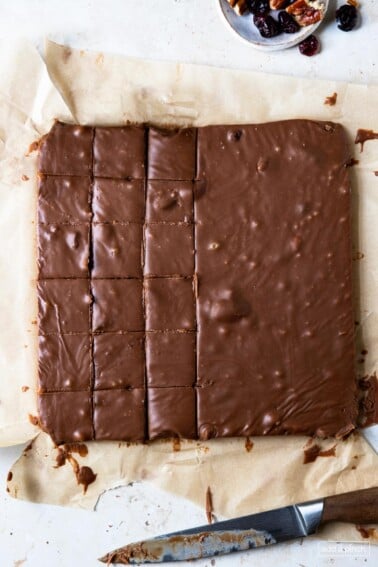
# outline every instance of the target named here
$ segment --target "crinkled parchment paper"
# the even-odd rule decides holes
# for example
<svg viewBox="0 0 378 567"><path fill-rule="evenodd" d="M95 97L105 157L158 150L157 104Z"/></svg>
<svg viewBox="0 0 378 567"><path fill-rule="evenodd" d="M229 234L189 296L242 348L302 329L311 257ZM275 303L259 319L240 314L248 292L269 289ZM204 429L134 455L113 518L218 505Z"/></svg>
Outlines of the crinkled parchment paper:
<svg viewBox="0 0 378 567"><path fill-rule="evenodd" d="M75 50L49 42L46 47L46 65L55 89L38 54L27 45L3 54L0 101L1 124L0 171L0 233L1 237L0 332L0 444L9 445L29 439L38 432L29 422L28 414L36 415L36 317L34 224L36 203L35 152L27 156L29 144L48 130L53 118L77 121L84 124L121 124L131 121L184 125L260 122L298 117L340 121L349 131L352 148L357 128L378 129L378 87L316 81L190 65L147 62L118 56ZM144 445L104 442L87 444L89 452L86 457L74 456L80 464L90 466L98 477L84 495L69 463L56 469L57 451L47 435L40 434L14 465L8 488L13 496L34 501L91 508L104 490L137 480L147 480L202 505L207 487L211 486L215 515L233 516L378 484L378 457L357 432L344 442L330 439L321 442L323 449L335 448L335 456L319 457L311 464L303 464L304 446L315 442L302 437L218 440L207 442L158 442ZM356 318L359 322L359 348L369 350L360 374L372 374L377 367L378 343L378 187L378 141L369 141L361 155L355 146L355 158L361 161L351 169L354 183L356 294L358 298ZM323 532L328 538L358 540L356 528L337 525ZM324 105L324 99L336 92L338 96L336 106Z"/></svg>

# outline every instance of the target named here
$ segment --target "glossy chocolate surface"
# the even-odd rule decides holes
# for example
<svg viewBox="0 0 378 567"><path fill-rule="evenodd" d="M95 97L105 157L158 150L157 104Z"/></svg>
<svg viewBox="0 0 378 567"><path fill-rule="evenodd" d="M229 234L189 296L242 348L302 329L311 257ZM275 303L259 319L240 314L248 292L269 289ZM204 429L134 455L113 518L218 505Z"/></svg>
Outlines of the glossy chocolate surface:
<svg viewBox="0 0 378 567"><path fill-rule="evenodd" d="M195 407L195 393L193 388L172 387L164 388L158 388L148 387L148 421L149 425L148 434L150 439L154 439L160 437L177 437L181 438L192 439L197 437Z"/></svg>
<svg viewBox="0 0 378 567"><path fill-rule="evenodd" d="M38 293L38 322L40 334L45 334L56 333L60 334L67 333L88 333L90 330L90 309L91 301L89 280L83 279L53 279L49 280L40 280L37 287Z"/></svg>
<svg viewBox="0 0 378 567"><path fill-rule="evenodd" d="M140 179L130 180L95 178L93 184L93 199L92 204L94 222L135 222L144 223L145 202L144 181Z"/></svg>
<svg viewBox="0 0 378 567"><path fill-rule="evenodd" d="M45 393L39 395L39 415L42 428L50 434L54 442L58 445L68 441L75 442L80 442L93 439L92 409L91 396L90 392L80 392L68 391L70 392Z"/></svg>
<svg viewBox="0 0 378 567"><path fill-rule="evenodd" d="M354 372L353 321L351 267L351 211L348 163L350 155L341 125L300 119L261 125L216 126L179 130L163 130L149 127L95 128L56 124L40 148L39 237L39 358L40 392L40 414L42 426L58 443L89 439L139 440L173 436L191 438L285 434L344 436L355 428L357 415L357 390Z"/></svg>
<svg viewBox="0 0 378 567"><path fill-rule="evenodd" d="M195 176L196 146L196 129L191 128L178 130L177 129L167 130L163 130L155 128L150 128L148 135L148 179L175 180L193 180Z"/></svg>
<svg viewBox="0 0 378 567"><path fill-rule="evenodd" d="M158 387L179 386L194 387L196 380L196 358L195 354L196 342L196 332L173 332L157 332L147 333L146 338L146 357L147 379L148 387Z"/></svg>
<svg viewBox="0 0 378 567"><path fill-rule="evenodd" d="M60 122L56 122L46 138L42 139L39 150L39 155L38 168L40 173L52 175L87 176L91 174L92 164L92 149L94 130L92 127L64 124Z"/></svg>
<svg viewBox="0 0 378 567"><path fill-rule="evenodd" d="M93 149L94 169L94 176L99 177L122 178L135 178L139 179L145 177L146 134L144 127L130 126L124 127L104 127L95 129L94 145Z"/></svg>
<svg viewBox="0 0 378 567"><path fill-rule="evenodd" d="M145 326L144 323L142 293L142 281L135 279L92 279L91 286L93 298L92 313L92 331L143 331Z"/></svg>
<svg viewBox="0 0 378 567"><path fill-rule="evenodd" d="M147 187L146 218L147 222L193 222L193 215L194 211L193 202L193 183L190 181L168 181L156 180L148 182Z"/></svg>
<svg viewBox="0 0 378 567"><path fill-rule="evenodd" d="M198 131L198 162L199 196L195 202L197 267L199 286L197 306L199 332L197 362L199 435L227 436L276 433L305 433L325 436L341 434L345 428L354 427L356 416L356 386L354 376L353 319L351 286L350 187L346 163L349 157L345 134L340 126L306 121L291 121L250 127L208 127Z"/></svg>
<svg viewBox="0 0 378 567"><path fill-rule="evenodd" d="M88 332L87 334L65 334L39 335L39 358L38 362L39 370L39 385L40 391L48 392L69 391L89 391L91 387L91 378L92 374L91 361L91 337Z"/></svg>
<svg viewBox="0 0 378 567"><path fill-rule="evenodd" d="M194 253L193 226L184 224L148 224L145 230L145 250L144 273L147 276L192 276L194 272Z"/></svg>
<svg viewBox="0 0 378 567"><path fill-rule="evenodd" d="M170 330L191 330L195 329L195 306L193 290L193 284L191 279L175 278L158 278L154 279L148 279L144 281L145 295L145 305L146 331L157 330L161 331Z"/></svg>
<svg viewBox="0 0 378 567"><path fill-rule="evenodd" d="M70 224L39 224L38 231L38 265L40 278L89 278L89 272L88 265L89 259L89 233L90 229L89 224L74 225Z"/></svg>
<svg viewBox="0 0 378 567"><path fill-rule="evenodd" d="M103 223L101 224L93 224L92 229L93 255L93 268L91 274L93 278L112 278L116 277L125 278L131 277L138 278L142 277L142 250L143 228L142 224L115 224Z"/></svg>
<svg viewBox="0 0 378 567"><path fill-rule="evenodd" d="M95 389L144 388L145 368L144 332L130 332L128 333L104 333L93 336L94 344L93 355L95 363Z"/></svg>
<svg viewBox="0 0 378 567"><path fill-rule="evenodd" d="M140 389L122 390L113 389L94 392L94 431L96 439L119 440L120 436L131 441L143 441L145 438L145 424L146 418L145 393L145 389Z"/></svg>
<svg viewBox="0 0 378 567"><path fill-rule="evenodd" d="M90 177L70 176L49 176L41 174L39 180L38 219L40 223L68 223L79 224L91 221L91 181Z"/></svg>

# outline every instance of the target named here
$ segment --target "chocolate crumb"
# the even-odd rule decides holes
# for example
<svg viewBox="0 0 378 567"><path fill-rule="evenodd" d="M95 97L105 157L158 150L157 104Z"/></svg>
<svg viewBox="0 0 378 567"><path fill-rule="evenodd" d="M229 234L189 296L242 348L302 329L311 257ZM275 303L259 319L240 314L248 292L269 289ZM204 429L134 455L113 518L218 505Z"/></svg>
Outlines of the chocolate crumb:
<svg viewBox="0 0 378 567"><path fill-rule="evenodd" d="M179 452L181 449L181 443L180 438L174 438L173 441L173 451L175 452Z"/></svg>
<svg viewBox="0 0 378 567"><path fill-rule="evenodd" d="M347 167L351 167L356 165L359 164L359 160L358 160L354 158L350 158L346 163L345 166Z"/></svg>
<svg viewBox="0 0 378 567"><path fill-rule="evenodd" d="M360 152L363 152L365 142L376 139L378 139L378 133L373 131L374 130L362 129L358 129L356 135L355 142L353 143L358 144L360 144Z"/></svg>
<svg viewBox="0 0 378 567"><path fill-rule="evenodd" d="M334 92L332 95L325 98L324 103L326 105L333 106L336 104L337 100L337 92Z"/></svg>
<svg viewBox="0 0 378 567"><path fill-rule="evenodd" d="M245 441L245 448L247 452L250 452L252 449L254 445L254 444L250 439L248 436Z"/></svg>
<svg viewBox="0 0 378 567"><path fill-rule="evenodd" d="M330 448L326 450L322 450L318 444L314 444L314 445L304 450L304 457L303 464L313 463L319 457L327 457L336 456L336 444Z"/></svg>
<svg viewBox="0 0 378 567"><path fill-rule="evenodd" d="M22 386L21 390L23 391L21 392L26 392L30 389L29 386Z"/></svg>
<svg viewBox="0 0 378 567"><path fill-rule="evenodd" d="M210 487L208 487L206 493L206 515L208 523L210 524L212 523L214 518L213 513L213 502L212 493Z"/></svg>
<svg viewBox="0 0 378 567"><path fill-rule="evenodd" d="M26 156L28 156L32 153L38 150L40 146L40 140L39 140L32 142L30 145L27 153Z"/></svg>
<svg viewBox="0 0 378 567"><path fill-rule="evenodd" d="M364 526L356 525L356 529L361 535L364 539L374 538L375 539L376 538L378 534L376 529L372 527L368 527Z"/></svg>
<svg viewBox="0 0 378 567"><path fill-rule="evenodd" d="M9 471L7 477L7 482L10 482L12 480L13 476L13 475L12 471Z"/></svg>
<svg viewBox="0 0 378 567"><path fill-rule="evenodd" d="M37 427L40 427L40 421L38 417L31 414L29 414L28 417L31 424Z"/></svg>

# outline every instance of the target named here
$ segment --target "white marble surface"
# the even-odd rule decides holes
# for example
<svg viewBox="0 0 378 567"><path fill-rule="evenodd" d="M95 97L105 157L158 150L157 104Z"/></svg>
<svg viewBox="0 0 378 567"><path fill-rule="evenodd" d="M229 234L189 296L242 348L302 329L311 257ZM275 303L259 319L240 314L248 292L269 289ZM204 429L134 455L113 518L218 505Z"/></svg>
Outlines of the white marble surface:
<svg viewBox="0 0 378 567"><path fill-rule="evenodd" d="M221 16L217 0L77 0L0 0L0 37L12 39L19 36L29 38L41 49L44 36L76 47L117 52L133 56L167 60L176 60L294 75L345 80L364 83L378 83L377 55L378 51L378 0L362 0L362 26L350 34L338 31L331 17L319 32L323 47L321 54L309 59L300 55L296 48L280 53L264 53L256 51L228 28ZM160 492L150 486L141 484L107 493L100 501L95 512L66 509L17 501L8 498L4 488L8 469L21 452L20 446L0 450L0 567L88 567L99 565L95 559L106 551L136 539L205 522L204 510ZM339 544L336 548L318 540L292 543L215 560L218 567L244 566L317 567L329 565L348 567L364 565L371 567L378 564L378 548ZM199 567L210 566L210 560L197 563ZM337 3L331 0L331 13Z"/></svg>

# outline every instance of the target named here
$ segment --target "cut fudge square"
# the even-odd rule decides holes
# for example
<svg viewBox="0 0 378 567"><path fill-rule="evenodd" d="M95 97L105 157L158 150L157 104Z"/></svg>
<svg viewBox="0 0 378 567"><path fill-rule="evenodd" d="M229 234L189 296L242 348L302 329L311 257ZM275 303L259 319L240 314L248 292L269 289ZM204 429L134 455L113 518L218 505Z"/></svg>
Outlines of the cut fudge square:
<svg viewBox="0 0 378 567"><path fill-rule="evenodd" d="M58 224L39 224L38 229L38 256L39 278L49 278L88 277L89 273L88 269L89 251L89 224L76 225Z"/></svg>
<svg viewBox="0 0 378 567"><path fill-rule="evenodd" d="M91 301L89 285L89 280L83 279L52 279L48 280L39 281L37 285L38 293L39 320L38 321L40 334L81 332L88 333L90 329L90 307Z"/></svg>
<svg viewBox="0 0 378 567"><path fill-rule="evenodd" d="M95 389L134 388L144 388L144 383L145 368L144 359L144 333L140 332L133 333L105 333L94 336Z"/></svg>
<svg viewBox="0 0 378 567"><path fill-rule="evenodd" d="M41 173L53 175L76 175L85 176L90 175L92 167L92 150L93 128L84 126L65 124L56 122L41 144L39 150L39 161L38 168Z"/></svg>
<svg viewBox="0 0 378 567"><path fill-rule="evenodd" d="M155 439L161 437L178 437L186 439L193 439L197 437L196 428L196 410L195 393L193 388L186 388L177 387L173 388L148 388L148 415L149 439Z"/></svg>
<svg viewBox="0 0 378 567"><path fill-rule="evenodd" d="M97 280L92 280L92 292L94 300L93 309L93 331L144 331L143 300L142 301L143 294L142 281L134 279L99 279Z"/></svg>
<svg viewBox="0 0 378 567"><path fill-rule="evenodd" d="M194 180L195 174L196 150L196 130L192 128L186 129L161 130L156 128L150 128L149 132L148 153L148 179Z"/></svg>
<svg viewBox="0 0 378 567"><path fill-rule="evenodd" d="M64 334L57 334L55 335L39 336L39 389L44 392L69 391L81 391L90 390L91 382L91 340L89 334L76 334L72 335Z"/></svg>
<svg viewBox="0 0 378 567"><path fill-rule="evenodd" d="M146 350L147 382L149 387L184 386L193 386L196 381L196 336L195 332L153 332L146 335Z"/></svg>
<svg viewBox="0 0 378 567"><path fill-rule="evenodd" d="M113 277L142 277L142 250L143 228L142 224L94 224L92 228L93 248L93 264L92 277L96 278Z"/></svg>
<svg viewBox="0 0 378 567"><path fill-rule="evenodd" d="M104 390L94 392L94 423L95 437L97 440L142 441L145 439L145 420L146 416L145 401L145 389L132 389L130 390Z"/></svg>
<svg viewBox="0 0 378 567"><path fill-rule="evenodd" d="M99 178L95 178L93 186L93 200L92 205L95 222L108 222L112 221L127 222L144 222L145 201L144 188L144 181L139 179L127 180Z"/></svg>
<svg viewBox="0 0 378 567"><path fill-rule="evenodd" d="M39 177L38 212L38 219L40 223L82 223L91 221L90 193L91 183L89 175L85 177L73 176L47 176L43 174Z"/></svg>
<svg viewBox="0 0 378 567"><path fill-rule="evenodd" d="M57 445L64 443L85 441L93 439L93 430L91 412L91 400L90 393L86 392L60 392L58 393L47 393L39 395L39 414L41 426L52 438Z"/></svg>
<svg viewBox="0 0 378 567"><path fill-rule="evenodd" d="M156 181L148 181L147 188L146 217L147 221L184 222L193 222L193 185L191 181L154 180Z"/></svg>
<svg viewBox="0 0 378 567"><path fill-rule="evenodd" d="M191 330L195 329L195 307L193 285L192 279L172 278L145 279L146 326L146 330Z"/></svg>
<svg viewBox="0 0 378 567"><path fill-rule="evenodd" d="M147 226L145 232L145 262L144 271L145 275L164 276L192 276L194 272L194 257L193 226L182 224L153 224Z"/></svg>
<svg viewBox="0 0 378 567"><path fill-rule="evenodd" d="M145 172L146 135L144 127L136 126L127 126L123 127L100 127L95 129L94 150L94 175L100 177L125 178L129 177L134 178L144 178Z"/></svg>

